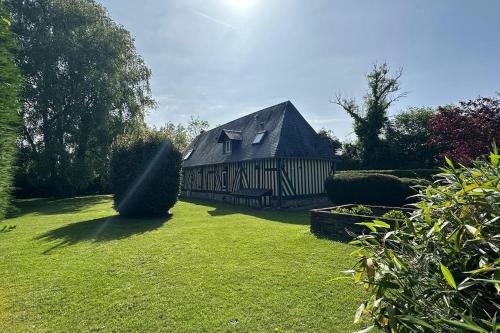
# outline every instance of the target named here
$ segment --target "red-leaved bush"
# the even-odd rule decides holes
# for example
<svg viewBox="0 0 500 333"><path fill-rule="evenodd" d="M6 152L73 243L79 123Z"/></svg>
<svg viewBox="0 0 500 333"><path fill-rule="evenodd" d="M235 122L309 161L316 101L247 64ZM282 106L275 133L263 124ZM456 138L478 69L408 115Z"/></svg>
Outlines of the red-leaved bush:
<svg viewBox="0 0 500 333"><path fill-rule="evenodd" d="M473 100L461 102L456 106L439 107L435 116L429 120L429 126L431 130L431 135L429 145L437 148L441 157L445 156L460 163L467 164L472 160L487 153L491 148L493 141L500 145L500 93L491 98L483 97Z"/></svg>

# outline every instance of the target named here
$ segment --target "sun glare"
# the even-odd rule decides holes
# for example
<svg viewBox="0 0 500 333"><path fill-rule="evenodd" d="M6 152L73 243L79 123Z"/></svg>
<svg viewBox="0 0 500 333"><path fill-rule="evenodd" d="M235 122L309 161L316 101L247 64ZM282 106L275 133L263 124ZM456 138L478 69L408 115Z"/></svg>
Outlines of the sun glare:
<svg viewBox="0 0 500 333"><path fill-rule="evenodd" d="M228 0L229 3L234 6L241 8L246 8L251 6L255 4L255 0Z"/></svg>

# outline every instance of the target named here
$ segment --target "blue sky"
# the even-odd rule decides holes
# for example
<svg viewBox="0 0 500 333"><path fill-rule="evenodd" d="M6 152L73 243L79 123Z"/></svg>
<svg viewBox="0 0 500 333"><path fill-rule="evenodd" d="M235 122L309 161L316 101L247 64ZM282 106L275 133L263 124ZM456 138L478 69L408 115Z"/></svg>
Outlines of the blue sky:
<svg viewBox="0 0 500 333"><path fill-rule="evenodd" d="M402 89L409 92L408 96L393 106L389 114L394 114L410 106L432 106L443 105L479 96L490 96L500 89L500 1L496 0L376 0L130 0L97 0L107 8L112 18L127 28L135 38L137 48L153 72L152 89L160 107L148 116L148 124L160 126L168 121L185 124L191 115L197 115L214 125L224 123L240 116L286 100L291 100L314 128L329 128L342 140L353 138L350 118L329 101L335 93L341 92L360 101L366 90L366 74L374 62L387 62L393 70L403 66Z"/></svg>

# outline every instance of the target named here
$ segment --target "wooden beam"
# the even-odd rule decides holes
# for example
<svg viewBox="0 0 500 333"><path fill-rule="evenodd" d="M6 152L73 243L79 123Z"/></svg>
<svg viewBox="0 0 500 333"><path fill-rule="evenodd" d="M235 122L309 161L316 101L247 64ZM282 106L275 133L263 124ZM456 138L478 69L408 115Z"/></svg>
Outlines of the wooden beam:
<svg viewBox="0 0 500 333"><path fill-rule="evenodd" d="M282 170L281 159L277 159L277 172L276 176L278 177L278 206L281 207L282 205L282 192L283 188L282 183Z"/></svg>

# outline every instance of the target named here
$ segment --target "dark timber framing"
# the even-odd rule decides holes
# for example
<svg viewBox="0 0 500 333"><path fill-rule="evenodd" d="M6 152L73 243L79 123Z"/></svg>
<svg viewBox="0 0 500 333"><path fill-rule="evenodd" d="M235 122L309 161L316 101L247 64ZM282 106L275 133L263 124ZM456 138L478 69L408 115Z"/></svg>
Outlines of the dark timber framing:
<svg viewBox="0 0 500 333"><path fill-rule="evenodd" d="M328 146L317 134L296 109L291 102L285 102L235 120L199 135L187 149L183 169L182 195L188 197L214 199L249 205L251 201L262 205L282 206L291 201L322 196L325 194L323 183L333 170L333 155ZM224 145L231 145L231 153L225 153L223 149ZM270 199L258 197L264 195ZM259 140L254 139L259 135Z"/></svg>

